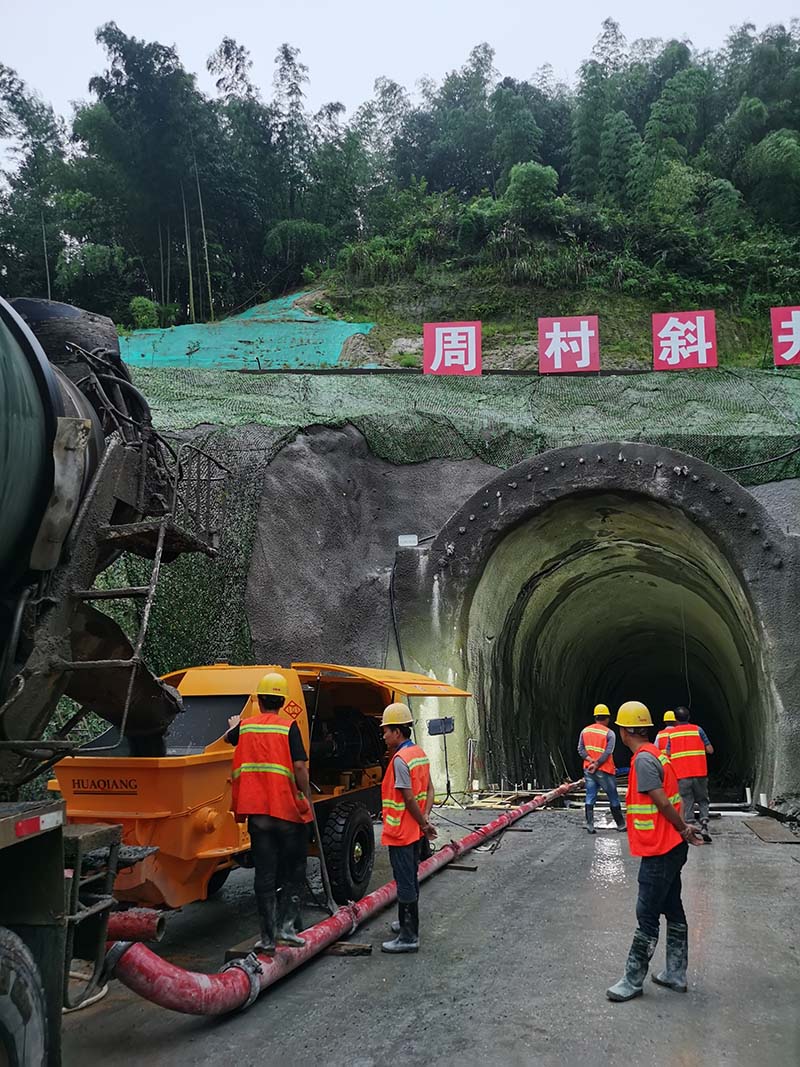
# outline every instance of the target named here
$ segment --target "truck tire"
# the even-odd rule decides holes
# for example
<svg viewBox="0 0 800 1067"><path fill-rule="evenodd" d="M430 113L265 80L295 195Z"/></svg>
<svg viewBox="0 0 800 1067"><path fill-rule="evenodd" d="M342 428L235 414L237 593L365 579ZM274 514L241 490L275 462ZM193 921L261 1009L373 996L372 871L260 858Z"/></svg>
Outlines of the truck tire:
<svg viewBox="0 0 800 1067"><path fill-rule="evenodd" d="M342 801L334 807L328 816L322 836L322 846L327 866L333 897L338 904L345 904L350 900L357 901L366 893L373 871L375 851L374 830L369 810L358 801Z"/></svg>
<svg viewBox="0 0 800 1067"><path fill-rule="evenodd" d="M0 927L0 1063L9 1067L44 1067L47 1060L47 1015L45 995L40 975L30 951L21 939L10 930Z"/></svg>
<svg viewBox="0 0 800 1067"><path fill-rule="evenodd" d="M228 867L223 869L214 871L209 880L207 886L206 895L206 899L210 899L220 891L226 883L231 872L232 868Z"/></svg>

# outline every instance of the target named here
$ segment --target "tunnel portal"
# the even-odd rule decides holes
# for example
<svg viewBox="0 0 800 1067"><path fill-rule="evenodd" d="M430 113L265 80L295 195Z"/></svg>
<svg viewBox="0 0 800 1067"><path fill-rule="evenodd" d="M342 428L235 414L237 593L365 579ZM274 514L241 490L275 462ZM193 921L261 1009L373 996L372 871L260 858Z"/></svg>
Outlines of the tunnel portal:
<svg viewBox="0 0 800 1067"><path fill-rule="evenodd" d="M740 795L744 785L800 797L799 681L789 619L795 619L798 589L798 539L784 533L752 495L725 474L687 455L652 444L609 443L547 452L506 471L488 483L449 520L429 546L397 550L395 590L406 665L453 681L474 693L456 719L463 739L474 738L475 763L468 768L465 743L456 758L455 780L477 777L486 785L502 782L549 785L581 772L576 739L599 701L614 709L627 698L645 701L659 727L665 710L686 704L715 747L709 771L713 787ZM420 708L421 718L453 713L433 704ZM628 752L617 744L617 766L627 766Z"/></svg>

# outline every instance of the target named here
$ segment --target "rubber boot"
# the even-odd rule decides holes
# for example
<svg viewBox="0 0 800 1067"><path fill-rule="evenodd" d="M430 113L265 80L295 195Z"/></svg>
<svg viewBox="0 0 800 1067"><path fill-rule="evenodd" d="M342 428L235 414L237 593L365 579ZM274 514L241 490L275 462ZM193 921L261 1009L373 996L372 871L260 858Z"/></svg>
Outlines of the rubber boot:
<svg viewBox="0 0 800 1067"><path fill-rule="evenodd" d="M617 831L622 832L626 832L626 822L621 806L612 806L610 810L615 822Z"/></svg>
<svg viewBox="0 0 800 1067"><path fill-rule="evenodd" d="M296 925L299 919L301 899L298 894L290 895L283 893L282 898L281 912L277 930L277 936L276 940L278 945L296 948L303 948L307 942L296 933Z"/></svg>
<svg viewBox="0 0 800 1067"><path fill-rule="evenodd" d="M687 983L686 976L688 961L688 928L686 924L667 922L666 956L666 969L652 976L652 980L656 983L681 993L687 993Z"/></svg>
<svg viewBox="0 0 800 1067"><path fill-rule="evenodd" d="M625 973L620 980L606 991L607 999L617 1002L623 1002L642 995L644 981L646 977L650 961L657 945L657 938L651 938L638 928L635 932L625 967Z"/></svg>
<svg viewBox="0 0 800 1067"><path fill-rule="evenodd" d="M589 834L596 834L596 830L594 826L593 806L585 805L585 809L586 829Z"/></svg>
<svg viewBox="0 0 800 1067"><path fill-rule="evenodd" d="M705 843L712 843L712 838L709 831L708 824L708 820L704 820L701 824L701 835Z"/></svg>
<svg viewBox="0 0 800 1067"><path fill-rule="evenodd" d="M381 950L388 953L416 953L419 947L418 934L418 906L416 902L411 904L398 902L398 907L400 930L395 939L382 943Z"/></svg>
<svg viewBox="0 0 800 1067"><path fill-rule="evenodd" d="M255 896L259 915L260 937L253 947L256 952L265 955L275 955L275 939L277 904L275 894L269 893Z"/></svg>

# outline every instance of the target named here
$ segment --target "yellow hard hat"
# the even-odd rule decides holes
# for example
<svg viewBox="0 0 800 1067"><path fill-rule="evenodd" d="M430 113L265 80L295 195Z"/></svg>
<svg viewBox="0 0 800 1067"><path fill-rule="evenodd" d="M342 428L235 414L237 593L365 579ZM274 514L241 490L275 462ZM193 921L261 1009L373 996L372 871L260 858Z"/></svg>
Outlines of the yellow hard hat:
<svg viewBox="0 0 800 1067"><path fill-rule="evenodd" d="M674 711L668 710L664 713L663 720L665 722L676 722L676 717Z"/></svg>
<svg viewBox="0 0 800 1067"><path fill-rule="evenodd" d="M408 725L413 724L413 717L410 708L404 703L396 702L389 705L384 709L382 717L381 726Z"/></svg>
<svg viewBox="0 0 800 1067"><path fill-rule="evenodd" d="M259 696L268 695L288 697L288 687L286 679L282 675L275 672L271 672L264 675L258 683L257 692Z"/></svg>
<svg viewBox="0 0 800 1067"><path fill-rule="evenodd" d="M610 717L610 712L608 706L602 703L598 703L594 708L593 713L594 717Z"/></svg>
<svg viewBox="0 0 800 1067"><path fill-rule="evenodd" d="M619 707L615 723L620 726L631 728L653 726L651 715L649 709L642 703L635 700L625 702Z"/></svg>

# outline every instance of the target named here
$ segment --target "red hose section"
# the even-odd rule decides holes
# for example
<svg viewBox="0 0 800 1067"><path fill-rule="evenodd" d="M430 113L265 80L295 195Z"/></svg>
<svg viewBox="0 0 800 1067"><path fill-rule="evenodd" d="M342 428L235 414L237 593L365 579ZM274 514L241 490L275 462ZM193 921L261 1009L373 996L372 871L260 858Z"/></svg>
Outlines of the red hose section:
<svg viewBox="0 0 800 1067"><path fill-rule="evenodd" d="M160 941L164 931L165 921L163 913L148 908L132 908L126 911L112 912L109 916L107 934L108 939L114 941Z"/></svg>
<svg viewBox="0 0 800 1067"><path fill-rule="evenodd" d="M235 968L211 975L187 971L163 959L138 942L126 950L114 967L113 976L142 997L168 1009L188 1014L213 1015L234 1011L244 1005L250 993L249 979L243 971ZM350 935L361 923L396 900L396 883L391 881L355 903L343 906L332 916L304 931L305 946L301 949L278 948L274 957L258 956L261 964L260 987L262 992L337 941ZM561 786L501 815L491 822L461 839L447 843L419 867L419 879L423 880L448 863L489 839L525 815L583 785L582 779Z"/></svg>

